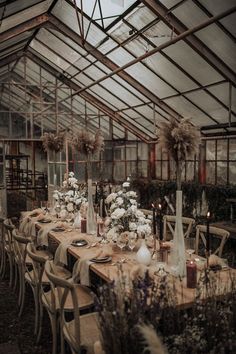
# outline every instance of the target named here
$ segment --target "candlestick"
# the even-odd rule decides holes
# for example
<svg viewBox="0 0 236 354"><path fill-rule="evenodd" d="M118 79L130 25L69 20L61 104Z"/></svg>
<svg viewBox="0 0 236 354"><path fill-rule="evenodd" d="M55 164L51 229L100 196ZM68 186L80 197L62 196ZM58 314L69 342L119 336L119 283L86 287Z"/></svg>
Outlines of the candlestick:
<svg viewBox="0 0 236 354"><path fill-rule="evenodd" d="M188 262L187 263L187 287L190 288L196 288L197 284L197 267L195 262L191 261L190 261Z"/></svg>
<svg viewBox="0 0 236 354"><path fill-rule="evenodd" d="M112 186L113 185L109 184L109 194L113 193L112 192Z"/></svg>
<svg viewBox="0 0 236 354"><path fill-rule="evenodd" d="M209 256L210 254L210 247L211 249L210 238L209 226L210 218L210 212L208 212L207 215L207 219L206 224L207 222L206 229L206 251Z"/></svg>
<svg viewBox="0 0 236 354"><path fill-rule="evenodd" d="M153 233L155 237L156 234L156 209L154 205L155 204L152 204L153 218L153 224L152 222L153 226Z"/></svg>
<svg viewBox="0 0 236 354"><path fill-rule="evenodd" d="M161 242L163 239L163 227L162 212L162 206L163 205L159 204L159 212L160 210L159 217L159 238Z"/></svg>

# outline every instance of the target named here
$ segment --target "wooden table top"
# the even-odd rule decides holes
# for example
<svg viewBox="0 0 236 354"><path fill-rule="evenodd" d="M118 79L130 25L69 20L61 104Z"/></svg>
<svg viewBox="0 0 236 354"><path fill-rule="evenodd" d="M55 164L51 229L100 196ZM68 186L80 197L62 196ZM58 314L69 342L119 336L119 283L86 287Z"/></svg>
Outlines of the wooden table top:
<svg viewBox="0 0 236 354"><path fill-rule="evenodd" d="M92 259L100 249L103 249L108 245L99 243L101 239L93 235L81 233L79 229L71 229L73 228L60 232L49 231L48 236L54 242L58 243L71 241L77 239L85 239L90 246L78 247L70 245L67 252L77 259ZM106 282L109 282L118 278L118 270L117 263L122 263L122 269L125 274L130 275L134 266L137 266L136 256L137 248L133 252L129 251L122 251L114 244L112 247L113 250L112 259L109 263L92 263L89 269ZM196 295L196 289L187 288L186 283L186 277L182 280L170 275L169 277L173 282L176 293L177 301L180 307L187 308L192 306ZM217 272L217 276L222 287L227 286L229 278L233 273L236 277L236 269L227 268ZM151 274L154 274L157 269L157 260L152 260L151 264L148 268ZM37 230L48 226L48 224L37 223ZM96 246L92 247L95 242L97 242ZM125 258L125 262L121 262ZM198 277L200 273L198 272Z"/></svg>

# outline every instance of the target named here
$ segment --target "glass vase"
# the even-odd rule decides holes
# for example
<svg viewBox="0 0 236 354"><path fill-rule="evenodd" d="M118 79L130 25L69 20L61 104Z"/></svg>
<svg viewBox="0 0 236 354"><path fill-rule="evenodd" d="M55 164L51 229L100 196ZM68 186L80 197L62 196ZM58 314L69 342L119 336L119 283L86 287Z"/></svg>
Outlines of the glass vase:
<svg viewBox="0 0 236 354"><path fill-rule="evenodd" d="M95 213L93 204L92 189L92 179L89 178L88 181L88 200L87 217L86 215L87 223L87 233L90 234L96 234L97 228L96 216Z"/></svg>

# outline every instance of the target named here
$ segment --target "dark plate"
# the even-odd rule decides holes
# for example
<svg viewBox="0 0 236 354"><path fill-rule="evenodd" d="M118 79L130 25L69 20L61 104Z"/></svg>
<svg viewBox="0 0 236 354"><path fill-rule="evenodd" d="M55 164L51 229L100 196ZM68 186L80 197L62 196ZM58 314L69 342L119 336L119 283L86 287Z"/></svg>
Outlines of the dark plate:
<svg viewBox="0 0 236 354"><path fill-rule="evenodd" d="M110 262L112 258L111 256L108 256L106 257L92 258L91 261L97 263L103 263Z"/></svg>
<svg viewBox="0 0 236 354"><path fill-rule="evenodd" d="M61 227L56 227L54 228L50 231L57 232L61 232L65 231L65 228Z"/></svg>
<svg viewBox="0 0 236 354"><path fill-rule="evenodd" d="M72 241L71 245L77 247L82 247L87 245L89 243L85 240L83 239L80 239Z"/></svg>
<svg viewBox="0 0 236 354"><path fill-rule="evenodd" d="M50 223L53 221L49 219L41 219L43 220L38 220L39 223Z"/></svg>

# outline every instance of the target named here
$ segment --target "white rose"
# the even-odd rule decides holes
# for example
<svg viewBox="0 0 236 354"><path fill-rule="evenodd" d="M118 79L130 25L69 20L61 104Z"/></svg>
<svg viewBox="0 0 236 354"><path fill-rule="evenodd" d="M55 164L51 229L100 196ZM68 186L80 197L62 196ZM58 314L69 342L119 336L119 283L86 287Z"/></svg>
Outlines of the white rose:
<svg viewBox="0 0 236 354"><path fill-rule="evenodd" d="M111 218L114 219L119 219L124 216L124 215L126 212L124 208L118 208L111 214Z"/></svg>
<svg viewBox="0 0 236 354"><path fill-rule="evenodd" d="M131 231L135 231L137 228L137 226L135 222L129 222L129 230Z"/></svg>
<svg viewBox="0 0 236 354"><path fill-rule="evenodd" d="M71 212L74 210L73 203L68 203L67 208L68 211Z"/></svg>
<svg viewBox="0 0 236 354"><path fill-rule="evenodd" d="M63 181L63 187L67 187L67 181Z"/></svg>
<svg viewBox="0 0 236 354"><path fill-rule="evenodd" d="M56 200L60 199L59 198L58 194L54 193L53 196L54 199Z"/></svg>
<svg viewBox="0 0 236 354"><path fill-rule="evenodd" d="M130 187L130 183L126 181L127 182L125 182L121 185L125 188L126 188Z"/></svg>
<svg viewBox="0 0 236 354"><path fill-rule="evenodd" d="M130 203L136 205L137 205L137 201L134 199L130 199Z"/></svg>
<svg viewBox="0 0 236 354"><path fill-rule="evenodd" d="M118 195L122 195L124 193L122 191L118 191L117 194Z"/></svg>
<svg viewBox="0 0 236 354"><path fill-rule="evenodd" d="M133 214L137 214L137 206L135 205L131 205L130 209Z"/></svg>
<svg viewBox="0 0 236 354"><path fill-rule="evenodd" d="M64 197L66 198L65 199L64 198L65 202L69 202L70 198L68 195Z"/></svg>
<svg viewBox="0 0 236 354"><path fill-rule="evenodd" d="M132 191L127 191L129 192L126 192L127 197L137 198L137 196L136 192Z"/></svg>
<svg viewBox="0 0 236 354"><path fill-rule="evenodd" d="M118 197L116 200L117 205L120 206L122 205L124 201L123 200L121 197Z"/></svg>
<svg viewBox="0 0 236 354"><path fill-rule="evenodd" d="M74 172L70 171L72 172L69 172L69 177L74 177Z"/></svg>
<svg viewBox="0 0 236 354"><path fill-rule="evenodd" d="M117 197L117 193L112 193L108 195L105 201L108 205L109 204Z"/></svg>

